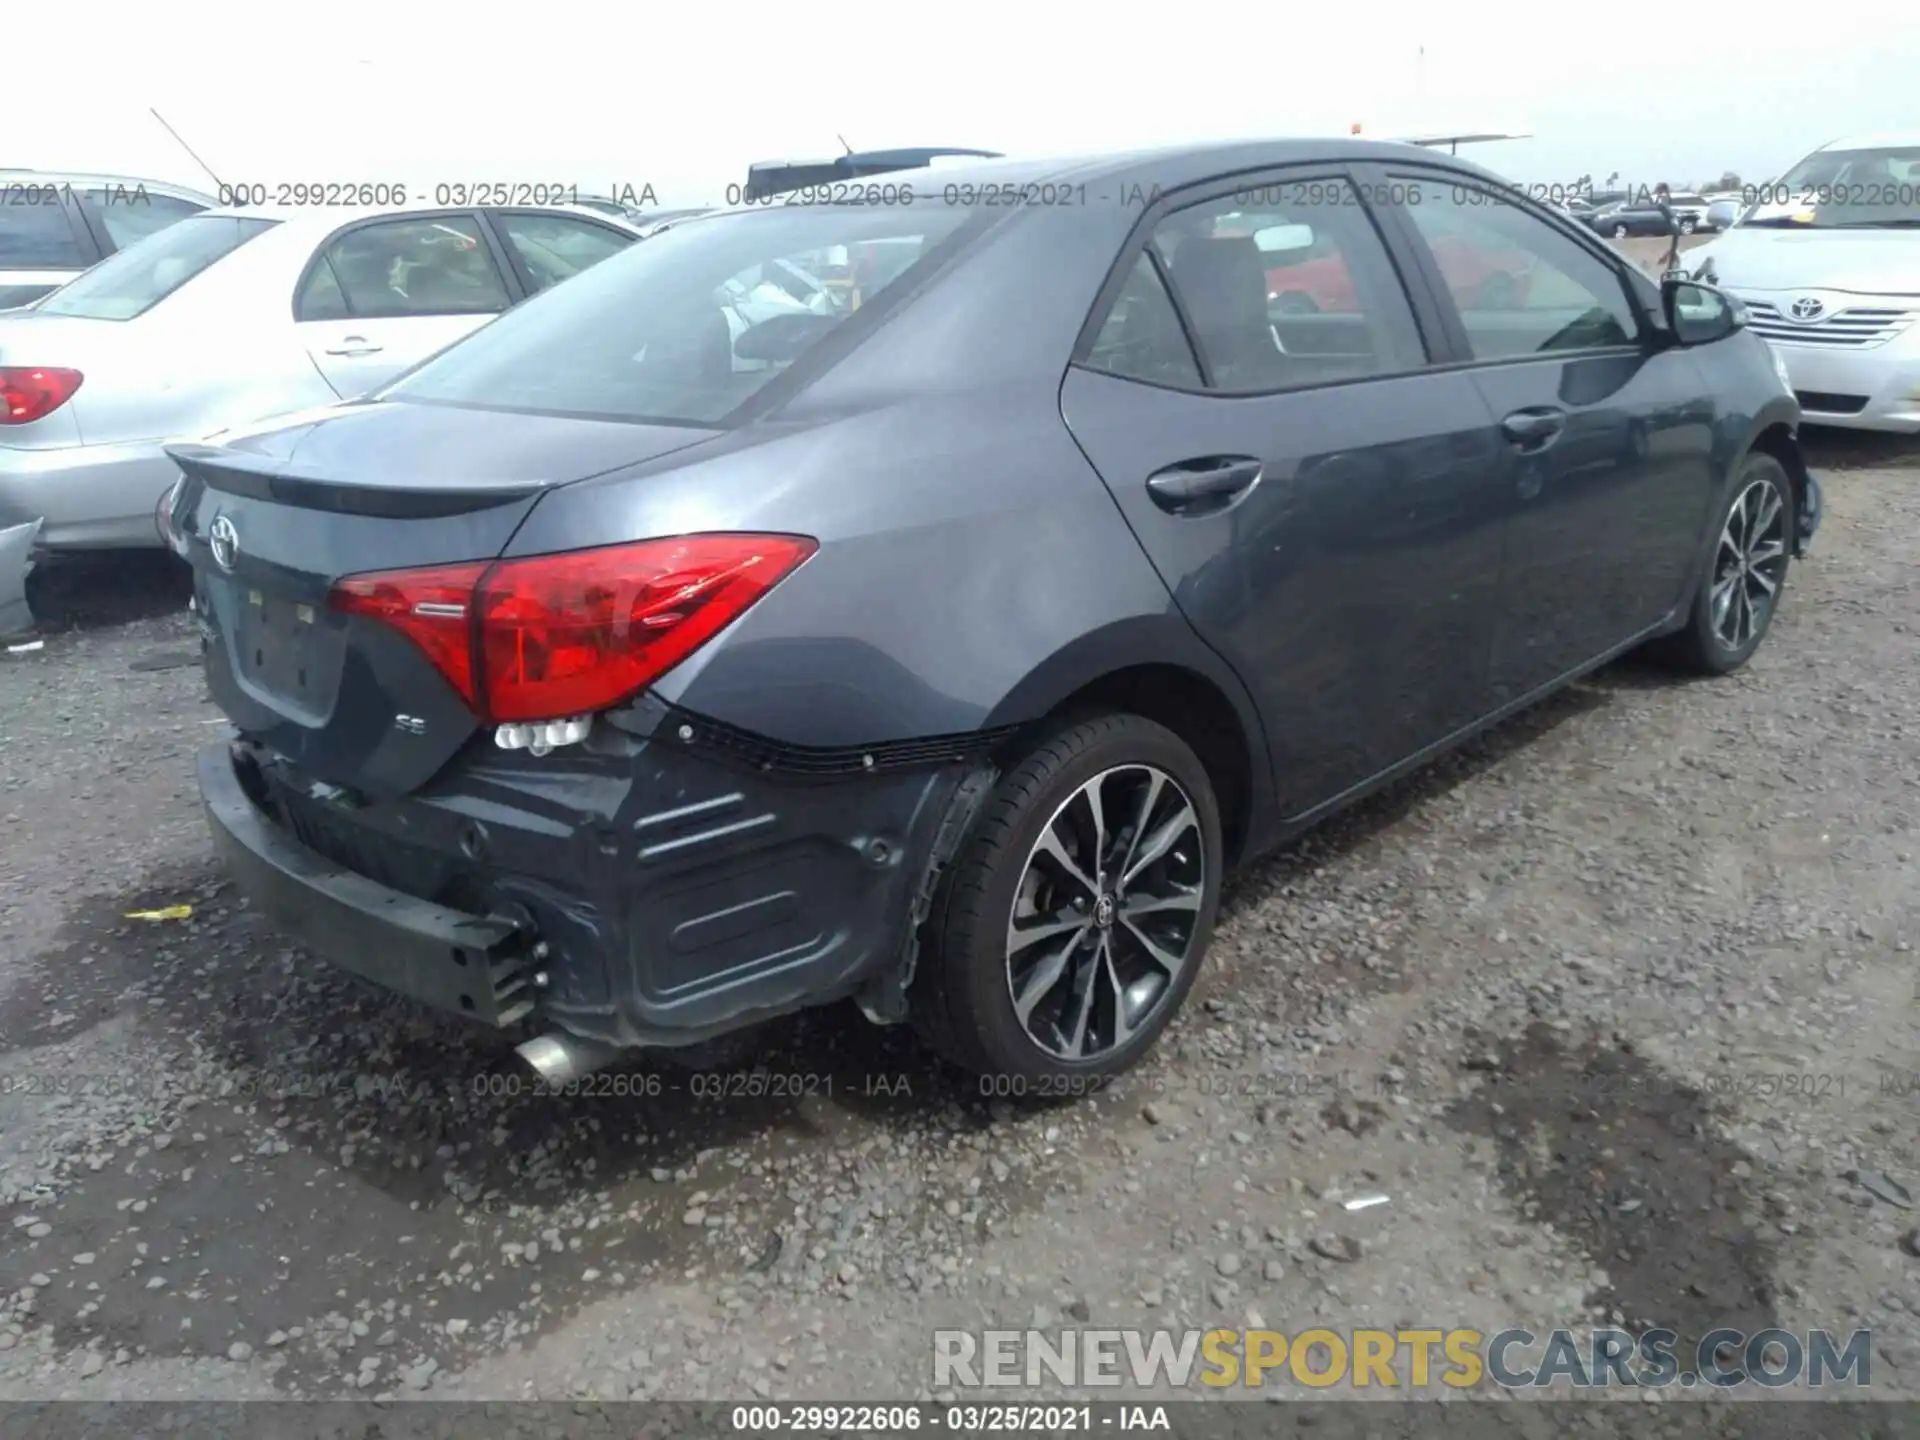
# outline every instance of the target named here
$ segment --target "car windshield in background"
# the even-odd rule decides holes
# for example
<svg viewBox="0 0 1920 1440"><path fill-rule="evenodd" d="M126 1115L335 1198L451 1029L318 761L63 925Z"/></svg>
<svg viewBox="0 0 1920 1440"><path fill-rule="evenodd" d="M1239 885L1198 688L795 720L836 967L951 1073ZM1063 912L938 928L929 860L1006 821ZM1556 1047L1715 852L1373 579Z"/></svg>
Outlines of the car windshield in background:
<svg viewBox="0 0 1920 1440"><path fill-rule="evenodd" d="M139 317L232 251L278 222L260 219L222 216L199 216L182 220L107 258L39 303L39 313L121 321Z"/></svg>
<svg viewBox="0 0 1920 1440"><path fill-rule="evenodd" d="M1920 147L1891 147L1875 149L1816 152L1779 180L1753 188L1755 204L1743 223L1784 228L1920 228Z"/></svg>
<svg viewBox="0 0 1920 1440"><path fill-rule="evenodd" d="M720 421L817 347L831 333L869 318L872 306L945 243L961 244L993 218L961 207L796 206L734 214L660 233L508 313L381 392L383 398L626 420L707 425Z"/></svg>

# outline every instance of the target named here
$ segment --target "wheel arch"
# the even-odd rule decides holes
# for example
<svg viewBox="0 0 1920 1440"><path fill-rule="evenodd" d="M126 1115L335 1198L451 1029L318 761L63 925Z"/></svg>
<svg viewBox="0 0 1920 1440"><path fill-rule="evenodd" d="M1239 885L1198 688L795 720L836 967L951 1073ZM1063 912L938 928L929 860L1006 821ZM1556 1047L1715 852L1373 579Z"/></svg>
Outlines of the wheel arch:
<svg viewBox="0 0 1920 1440"><path fill-rule="evenodd" d="M1783 401L1762 411L1739 458L1755 452L1764 453L1778 461L1788 474L1793 487L1796 554L1804 553L1804 542L1811 490L1811 475L1798 439L1795 407Z"/></svg>
<svg viewBox="0 0 1920 1440"><path fill-rule="evenodd" d="M1223 848L1229 869L1251 858L1266 846L1277 825L1273 779L1264 728L1247 691L1231 668L1198 638L1180 616L1169 614L1120 621L1071 642L1030 671L991 712L986 727L1019 726L1016 736L1029 735L1034 727L1069 714L1105 710L1132 712L1167 727L1191 747L1207 771L1221 812Z"/></svg>

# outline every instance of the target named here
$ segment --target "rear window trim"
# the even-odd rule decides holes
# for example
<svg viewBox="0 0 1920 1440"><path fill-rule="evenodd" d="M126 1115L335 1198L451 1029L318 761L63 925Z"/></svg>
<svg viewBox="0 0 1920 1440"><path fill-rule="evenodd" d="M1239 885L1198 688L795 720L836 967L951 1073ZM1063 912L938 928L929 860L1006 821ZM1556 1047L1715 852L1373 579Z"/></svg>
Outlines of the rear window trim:
<svg viewBox="0 0 1920 1440"><path fill-rule="evenodd" d="M606 422L732 432L776 411L837 366L889 322L903 306L930 287L975 244L986 243L991 232L1017 214L1019 207L973 207L973 211L936 244L926 250L874 298L830 330L796 361L729 411L712 419L678 416L624 414L525 406L510 406L468 399L461 400L390 393L435 357L429 357L363 398L398 403L425 404L561 419L601 420ZM751 222L750 216L779 213L780 207L743 207L695 217L708 223ZM811 211L864 211L873 207L850 204L808 206Z"/></svg>

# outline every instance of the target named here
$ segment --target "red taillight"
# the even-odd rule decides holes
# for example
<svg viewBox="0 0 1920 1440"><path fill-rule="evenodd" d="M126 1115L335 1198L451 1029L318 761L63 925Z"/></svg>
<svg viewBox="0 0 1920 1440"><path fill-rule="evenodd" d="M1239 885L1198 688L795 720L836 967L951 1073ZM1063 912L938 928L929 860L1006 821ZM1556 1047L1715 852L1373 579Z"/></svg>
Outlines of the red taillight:
<svg viewBox="0 0 1920 1440"><path fill-rule="evenodd" d="M488 561L460 565L384 572L344 578L335 585L328 599L331 609L377 620L408 636L471 706L480 709L472 672L473 643L471 615L474 588L488 568Z"/></svg>
<svg viewBox="0 0 1920 1440"><path fill-rule="evenodd" d="M596 712L622 702L673 668L740 615L817 549L815 540L795 535L695 535L544 556L348 577L335 586L329 603L337 611L374 618L408 635L483 719L494 723L542 720Z"/></svg>
<svg viewBox="0 0 1920 1440"><path fill-rule="evenodd" d="M56 410L71 398L83 381L82 371L53 367L0 367L0 424L25 424L34 422Z"/></svg>

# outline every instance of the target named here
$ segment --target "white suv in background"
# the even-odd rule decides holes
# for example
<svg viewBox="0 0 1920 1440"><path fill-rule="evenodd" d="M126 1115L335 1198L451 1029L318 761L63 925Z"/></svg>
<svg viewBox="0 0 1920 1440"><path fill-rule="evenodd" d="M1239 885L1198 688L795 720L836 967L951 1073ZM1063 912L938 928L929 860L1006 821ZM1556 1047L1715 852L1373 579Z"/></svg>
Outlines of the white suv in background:
<svg viewBox="0 0 1920 1440"><path fill-rule="evenodd" d="M0 311L34 302L109 255L162 228L215 206L212 196L166 183L120 176L0 168Z"/></svg>
<svg viewBox="0 0 1920 1440"><path fill-rule="evenodd" d="M1726 233L1687 254L1683 263L1693 276L1739 297L1749 313L1749 327L1769 341L1785 366L1808 423L1903 433L1920 433L1920 132L1846 137L1815 150L1778 180L1757 188L1758 200Z"/></svg>

